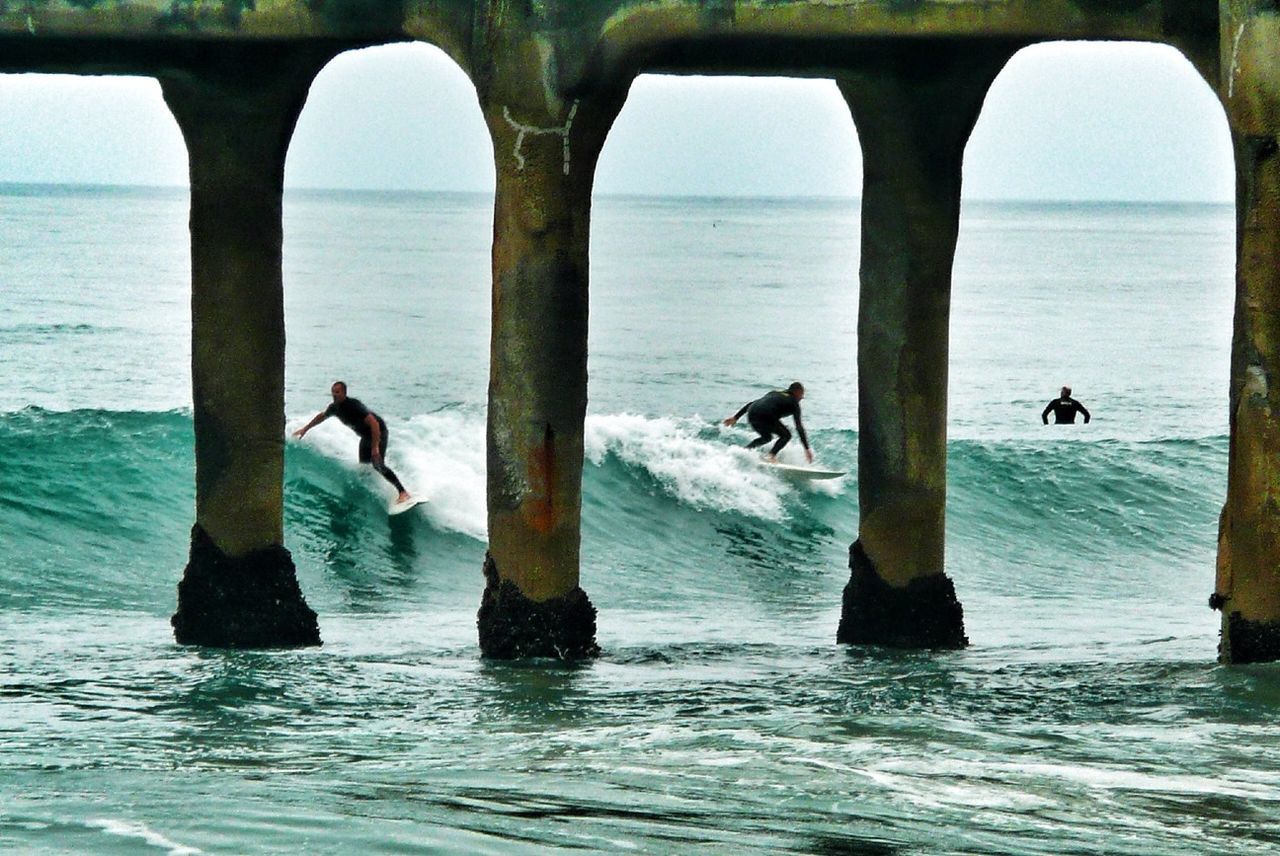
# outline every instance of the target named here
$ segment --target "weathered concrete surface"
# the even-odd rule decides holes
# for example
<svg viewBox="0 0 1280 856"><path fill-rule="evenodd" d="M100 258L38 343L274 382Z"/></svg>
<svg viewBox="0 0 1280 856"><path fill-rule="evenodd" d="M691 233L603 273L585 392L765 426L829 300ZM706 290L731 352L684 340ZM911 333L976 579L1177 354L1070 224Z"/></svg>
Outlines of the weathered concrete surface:
<svg viewBox="0 0 1280 856"><path fill-rule="evenodd" d="M1205 7L1216 12L1217 4L1188 0L981 0L461 0L109 0L0 0L0 30L33 37L111 35L147 38L229 38L240 39L393 36L407 30L406 22L459 32L491 23L501 28L518 19L544 31L573 32L587 38L643 46L672 39L699 38L731 30L754 36L900 35L910 37L922 34L1031 37L1156 38Z"/></svg>
<svg viewBox="0 0 1280 856"><path fill-rule="evenodd" d="M981 45L924 44L886 48L837 80L856 124L864 158L858 347L859 421L858 463L860 520L850 583L846 591L838 641L904 644L916 637L922 645L964 644L962 614L944 570L946 479L946 404L951 271L959 225L963 152L990 84L1020 45L990 43ZM886 608L863 600L885 598L890 591L900 600L908 588L922 598L934 593L947 603L895 611L905 621L919 616L922 626L858 626L860 618ZM944 619L955 623L950 629L933 626ZM880 627L889 637L879 641L873 627Z"/></svg>
<svg viewBox="0 0 1280 856"><path fill-rule="evenodd" d="M491 577L482 613L494 628L517 626L526 607L570 601L580 617L578 539L586 355L587 237L593 164L632 78L645 71L764 73L840 78L868 152L860 361L863 387L862 516L841 638L863 637L901 592L934 592L936 615L955 615L944 638L963 640L963 621L943 569L946 313L960 151L989 76L1014 46L1053 39L1130 39L1169 43L1181 49L1220 92L1230 114L1239 170L1240 257L1231 396L1232 446L1215 603L1223 607L1223 659L1275 659L1280 625L1280 429L1277 425L1280 319L1280 178L1276 152L1280 38L1275 0L510 0L0 0L0 70L146 74L159 77L191 150L198 527L228 558L281 549L282 329L279 293L279 190L284 148L312 74L344 49L416 38L442 47L473 79L493 137L498 168L489 439ZM904 640L912 631L897 628L869 636ZM493 650L541 650L523 641ZM584 656L595 643L568 646Z"/></svg>
<svg viewBox="0 0 1280 856"><path fill-rule="evenodd" d="M550 57L553 82L564 92L593 77L625 78L645 70L780 71L831 77L858 44L885 38L937 38L1037 40L1066 39L1128 39L1167 42L1183 48L1202 69L1215 69L1217 0L746 0L201 0L0 0L0 70L116 71L120 44L136 49L141 73L160 69L163 56L148 57L148 47L180 44L265 42L372 43L419 39L441 46L483 87L481 76L504 61L499 45L512 43L500 34L515 29L536 35L539 50ZM62 56L58 43L75 42L74 54Z"/></svg>
<svg viewBox="0 0 1280 856"><path fill-rule="evenodd" d="M1217 577L1212 604L1223 611L1221 660L1238 663L1280 659L1280 11L1274 3L1234 1L1223 5L1222 93L1233 135L1237 173L1237 247L1236 312L1231 364L1229 465L1227 498L1221 517Z"/></svg>
<svg viewBox="0 0 1280 856"><path fill-rule="evenodd" d="M497 176L494 223L491 352L487 439L489 556L485 574L492 577L480 616L482 649L488 656L507 656L512 647L488 643L499 636L490 630L513 622L504 609L523 609L521 598L540 605L571 596L587 600L579 587L579 565L583 431L587 400L588 260L591 191L597 157L626 95L602 80L568 98L549 85L546 57L536 40L513 28L501 33L512 42L501 47L509 61L499 68L485 70L479 98L494 141ZM565 646L552 637L524 642L518 650L571 657L594 653L594 644ZM521 597L496 597L499 580L511 584Z"/></svg>
<svg viewBox="0 0 1280 856"><path fill-rule="evenodd" d="M837 641L848 644L870 644L900 648L958 649L969 645L964 632L963 609L956 596L953 583L944 573L918 577L899 587L891 586L881 578L863 550L859 541L850 547L850 580L843 592L841 617L837 632Z"/></svg>
<svg viewBox="0 0 1280 856"><path fill-rule="evenodd" d="M177 643L227 648L257 648L309 646L321 644L317 616L307 605L298 585L291 556L282 546L274 545L233 557L220 550L197 523L192 532L190 558L178 588L178 609L171 619Z"/></svg>
<svg viewBox="0 0 1280 856"><path fill-rule="evenodd" d="M202 64L184 75L162 78L163 95L178 122L188 148L191 192L192 328L192 369L196 462L196 528L188 574L230 568L223 589L244 583L259 591L259 583L234 570L234 561L249 555L283 554L272 574L293 578L293 567L283 546L284 350L283 291L281 269L283 172L289 137L319 63L304 51L240 50L235 62ZM271 638L277 631L298 645L292 607L245 612L266 622L282 616L290 628L252 627L249 618L233 623L251 639ZM198 628L216 626L206 623L186 624L185 641L214 645L250 643L231 640L219 629L211 638L200 638ZM232 561L198 562L196 535L209 540L212 550ZM184 587L178 615L207 608L189 601L209 586ZM218 593L220 602L241 603L250 595ZM279 590L289 596L294 593L305 610L296 582ZM251 566L265 569L271 562L256 561Z"/></svg>
<svg viewBox="0 0 1280 856"><path fill-rule="evenodd" d="M597 657L600 652L596 639L596 611L583 590L576 586L562 595L539 601L526 597L512 580L501 578L491 555L486 555L483 571L486 583L477 619L480 646L484 656L499 659L511 659L535 657L573 660Z"/></svg>

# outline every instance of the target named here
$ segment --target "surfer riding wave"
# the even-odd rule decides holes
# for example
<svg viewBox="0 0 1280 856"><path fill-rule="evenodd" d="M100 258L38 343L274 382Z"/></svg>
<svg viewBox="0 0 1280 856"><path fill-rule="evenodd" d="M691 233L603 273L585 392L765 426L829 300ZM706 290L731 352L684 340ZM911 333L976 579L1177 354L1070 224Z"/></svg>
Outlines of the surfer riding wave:
<svg viewBox="0 0 1280 856"><path fill-rule="evenodd" d="M755 449L764 445L777 437L776 442L764 458L770 462L776 462L778 453L791 441L791 431L782 423L781 419L788 416L793 417L796 431L804 448L807 460L810 464L815 460L801 420L800 401L805 397L805 388L800 382L793 382L785 390L773 390L761 397L744 405L737 413L723 421L724 425L732 427L745 413L749 423L759 436L747 445L747 449Z"/></svg>
<svg viewBox="0 0 1280 856"><path fill-rule="evenodd" d="M361 463L367 463L397 490L398 495L393 507L402 507L413 499L393 471L386 466L384 458L388 440L388 430L384 420L358 400L347 395L347 384L342 381L335 381L331 387L332 403L324 410L320 412L304 426L293 433L294 437L300 439L313 427L332 416L336 417L360 436L358 458Z"/></svg>

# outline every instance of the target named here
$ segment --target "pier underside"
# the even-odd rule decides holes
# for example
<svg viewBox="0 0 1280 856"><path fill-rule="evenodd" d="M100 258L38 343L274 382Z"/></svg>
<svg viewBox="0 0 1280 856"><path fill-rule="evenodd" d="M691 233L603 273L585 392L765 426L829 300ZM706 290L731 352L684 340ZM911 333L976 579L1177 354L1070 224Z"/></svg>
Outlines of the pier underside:
<svg viewBox="0 0 1280 856"><path fill-rule="evenodd" d="M281 204L285 152L314 75L333 57L352 47L418 39L438 45L471 77L493 141L496 171L487 441L488 543L478 627L486 657L595 657L595 610L580 584L581 490L586 403L591 191L597 159L633 79L644 72L776 74L836 79L856 123L865 161L859 313L859 519L838 635L841 642L931 648L966 646L963 611L945 567L947 365L951 273L956 241L964 148L991 83L1012 55L1028 44L1059 39L1130 39L1178 46L1219 93L1235 140L1238 226L1237 303L1231 375L1231 451L1213 605L1223 611L1221 658L1230 663L1280 659L1280 373L1280 12L1261 0L1036 0L879 3L862 0L702 0L488 3L459 0L240 3L155 0L53 0L0 6L0 70L156 76L188 146L191 186L192 360L197 492L191 552L173 622L179 642L230 647L319 644L319 629L296 581L283 527L284 347Z"/></svg>

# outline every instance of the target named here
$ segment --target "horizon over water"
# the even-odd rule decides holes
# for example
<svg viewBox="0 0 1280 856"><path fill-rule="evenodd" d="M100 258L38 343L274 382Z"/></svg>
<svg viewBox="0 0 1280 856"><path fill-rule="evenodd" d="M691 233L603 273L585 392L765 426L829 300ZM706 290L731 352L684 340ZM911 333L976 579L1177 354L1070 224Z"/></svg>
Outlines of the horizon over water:
<svg viewBox="0 0 1280 856"><path fill-rule="evenodd" d="M1067 206L1076 205L1206 207L1235 207L1234 199L1161 199L1020 197L975 197L965 193L964 204ZM129 192L133 191L188 194L188 184L135 184L37 181L27 182L0 180L0 194L19 195L31 192ZM654 194L601 191L597 188L593 194L593 200L660 199L666 200L739 201L860 201L860 195L824 194L818 195L808 194L782 195L753 193L743 194ZM493 199L492 191L407 188L355 188L306 186L286 183L283 196L308 195L336 196L349 195L372 197L391 196L435 197L440 196L467 196Z"/></svg>
<svg viewBox="0 0 1280 856"><path fill-rule="evenodd" d="M355 461L355 436L333 419L286 447L285 539L326 644L314 650L228 652L175 646L168 624L194 518L186 189L0 185L0 659L0 850L36 853L321 853L728 852L848 854L1251 854L1280 844L1280 667L1216 665L1218 614L1207 609L1225 484L1235 225L1231 204L964 202L952 297L947 568L965 610L968 650L933 653L839 646L833 641L857 523L857 475L808 487L784 483L742 448L749 436L718 421L764 391L799 378L808 388L803 415L820 463L856 471L858 199L597 197L593 207L589 401L585 442L582 585L598 609L600 660L571 666L481 660L474 630L486 534L484 438L492 201L490 194L289 190L285 191L286 411L289 431L323 408L336 377L390 423L389 463L426 507L388 519L389 488ZM1094 415L1090 425L1043 427L1040 411L1065 383Z"/></svg>

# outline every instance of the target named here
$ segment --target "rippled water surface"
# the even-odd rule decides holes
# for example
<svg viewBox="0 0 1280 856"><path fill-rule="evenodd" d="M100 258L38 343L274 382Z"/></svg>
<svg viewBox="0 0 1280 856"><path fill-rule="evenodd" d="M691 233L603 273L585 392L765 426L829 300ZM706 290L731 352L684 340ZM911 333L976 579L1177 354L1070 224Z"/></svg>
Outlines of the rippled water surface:
<svg viewBox="0 0 1280 856"><path fill-rule="evenodd" d="M909 854L1257 854L1280 845L1280 669L1216 665L1217 615L1207 608L1226 467L1226 383L1231 323L1232 212L1214 207L966 206L953 301L947 567L964 607L969 649L944 653L850 649L833 643L858 511L854 477L812 487L782 482L741 449L747 436L716 423L761 390L800 377L810 389L804 416L821 461L848 470L856 464L856 203L602 199L593 226L591 401L587 426L582 583L599 611L600 660L573 666L482 661L474 631L485 539L483 426L487 359L489 200L474 197L297 194L286 203L289 427L323 407L329 381L339 375L391 424L390 464L429 502L422 513L387 519L385 487L355 466L352 435L328 423L286 450L286 539L326 644L306 651L216 652L175 646L167 623L188 544L194 491L189 375L185 198L180 193L10 189L1 194L0 327L0 851L42 853L505 853L542 852ZM1096 417L1071 431L1043 428L1038 411L1067 381Z"/></svg>
<svg viewBox="0 0 1280 856"><path fill-rule="evenodd" d="M297 851L342 852L357 846L377 852L509 852L523 845L653 852L709 847L778 852L1255 853L1278 842L1275 718L1280 689L1274 670L1216 668L1187 642L1163 637L1061 653L1047 646L994 648L944 655L849 651L816 639L793 643L664 643L661 617L623 612L610 617L638 638L612 644L603 660L580 668L483 663L470 645L471 623L429 614L327 619L328 644L320 651L224 654L178 649L151 617L106 612L112 639L80 622L35 615L10 624L2 644L28 665L24 675L6 677L4 840L15 847L58 846L130 853L145 842L174 852ZM57 658L32 636L59 638ZM834 615L814 616L810 633Z"/></svg>

